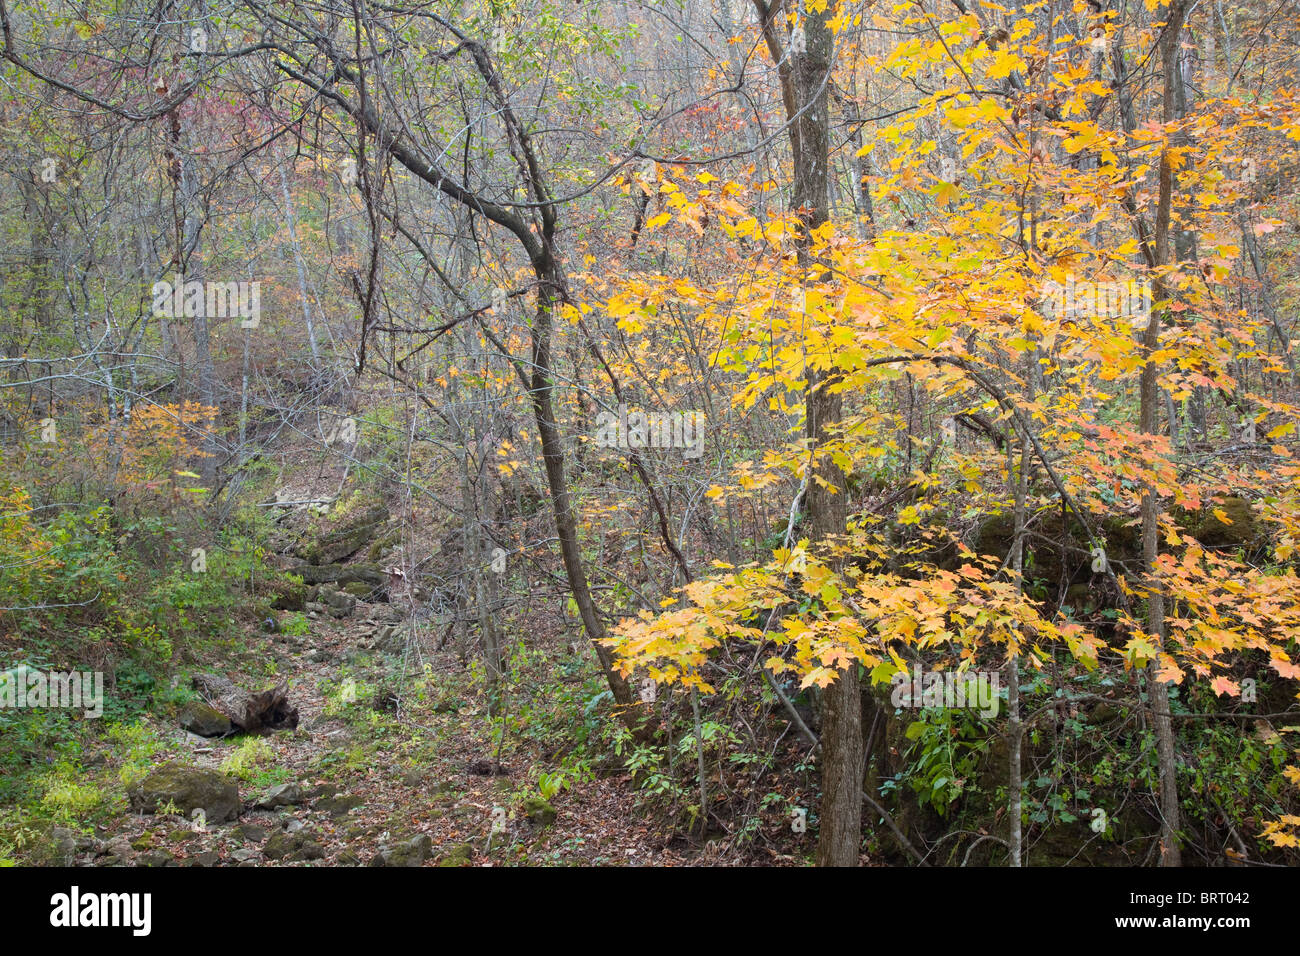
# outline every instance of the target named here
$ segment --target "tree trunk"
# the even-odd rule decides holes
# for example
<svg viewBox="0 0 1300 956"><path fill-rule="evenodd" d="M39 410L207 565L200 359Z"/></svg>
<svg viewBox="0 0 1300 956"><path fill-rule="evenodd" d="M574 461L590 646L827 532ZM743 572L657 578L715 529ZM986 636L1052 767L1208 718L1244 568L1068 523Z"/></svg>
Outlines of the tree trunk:
<svg viewBox="0 0 1300 956"><path fill-rule="evenodd" d="M829 145L829 116L828 99L833 42L827 9L801 17L794 29L803 31L802 43L791 42L788 68L778 67L788 116L794 167L792 206L802 225L798 255L807 280L820 281L824 275L811 255L812 233L828 221ZM817 860L819 866L857 866L861 839L863 759L862 712L857 662L845 667L823 693L821 756L822 799ZM844 533L847 513L845 499L846 477L828 456L815 455L805 497L811 543ZM837 378L813 368L809 361L805 375L805 434L814 450L824 444L842 417L842 397L831 388ZM756 0L768 47L780 65L780 44L775 29L774 10Z"/></svg>
<svg viewBox="0 0 1300 956"><path fill-rule="evenodd" d="M1148 666L1149 695L1157 744L1161 819L1161 866L1180 866L1181 859L1179 840L1180 818L1176 778L1177 765L1167 685L1158 677L1159 661L1154 659ZM1140 431L1151 436L1158 433L1159 394L1157 385L1158 367L1152 356L1159 349L1161 312L1153 307L1143 339L1143 351L1146 358L1140 377ZM1187 0L1177 0L1169 7L1167 28L1161 42L1164 76L1163 121L1170 122L1177 110L1177 88L1181 78L1179 66L1181 33L1186 14ZM1170 260L1170 218L1175 176L1167 146L1161 156L1159 175L1159 193L1155 227L1155 264L1158 269ZM1144 482L1141 510L1143 558L1145 573L1152 577L1159 554L1159 527L1160 501L1151 480ZM1157 647L1163 652L1165 632L1164 593L1152 582L1147 591L1148 631L1157 637ZM1156 302L1168 297L1163 282L1157 274L1152 296Z"/></svg>

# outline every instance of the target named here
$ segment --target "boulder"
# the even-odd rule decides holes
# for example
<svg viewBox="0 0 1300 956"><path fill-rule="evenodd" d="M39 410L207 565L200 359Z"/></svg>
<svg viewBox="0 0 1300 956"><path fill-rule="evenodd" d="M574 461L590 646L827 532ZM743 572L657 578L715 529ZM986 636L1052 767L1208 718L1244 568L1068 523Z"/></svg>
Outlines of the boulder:
<svg viewBox="0 0 1300 956"><path fill-rule="evenodd" d="M233 828L230 834L233 838L245 843L260 842L267 838L267 832L265 828L256 824L246 823Z"/></svg>
<svg viewBox="0 0 1300 956"><path fill-rule="evenodd" d="M369 863L370 867L418 867L432 855L432 841L428 835L421 834L411 839L382 847Z"/></svg>
<svg viewBox="0 0 1300 956"><path fill-rule="evenodd" d="M1188 521L1189 530L1199 543L1208 548L1222 549L1251 548L1259 545L1263 536L1249 500L1236 496L1227 496L1219 503L1207 502L1201 511Z"/></svg>
<svg viewBox="0 0 1300 956"><path fill-rule="evenodd" d="M305 828L292 833L284 832L275 833L262 848L262 853L267 859L297 861L322 859L325 855L323 847L314 839L313 831Z"/></svg>
<svg viewBox="0 0 1300 956"><path fill-rule="evenodd" d="M43 857L49 866L69 867L74 865L80 836L70 829L60 827L55 827L50 830Z"/></svg>
<svg viewBox="0 0 1300 956"><path fill-rule="evenodd" d="M473 847L469 844L459 844L448 851L438 862L439 867L460 867L470 865L474 855Z"/></svg>
<svg viewBox="0 0 1300 956"><path fill-rule="evenodd" d="M355 608L357 603L357 598L354 594L328 589L322 589L319 596L321 601L325 605L328 612L332 617L341 618L349 616Z"/></svg>
<svg viewBox="0 0 1300 956"><path fill-rule="evenodd" d="M237 818L241 808L237 784L227 776L216 771L170 762L150 773L130 791L131 806L136 812L152 814L169 803L175 805L188 820L195 809L202 809L208 823L226 822Z"/></svg>
<svg viewBox="0 0 1300 956"><path fill-rule="evenodd" d="M179 724L181 728L202 737L221 737L230 734L233 729L232 722L227 716L206 703L200 702L191 702L184 705L179 716Z"/></svg>
<svg viewBox="0 0 1300 956"><path fill-rule="evenodd" d="M298 805L304 801L305 796L301 786L297 783L286 783L271 788L263 798L256 803L257 809L270 810L282 807Z"/></svg>
<svg viewBox="0 0 1300 956"><path fill-rule="evenodd" d="M324 812L335 818L344 816L353 809L362 805L364 801L363 797L352 795L341 795L322 799L318 801L315 808Z"/></svg>
<svg viewBox="0 0 1300 956"><path fill-rule="evenodd" d="M370 646L374 650L390 654L400 654L404 652L408 637L409 631L407 627L399 625L385 625L376 629Z"/></svg>

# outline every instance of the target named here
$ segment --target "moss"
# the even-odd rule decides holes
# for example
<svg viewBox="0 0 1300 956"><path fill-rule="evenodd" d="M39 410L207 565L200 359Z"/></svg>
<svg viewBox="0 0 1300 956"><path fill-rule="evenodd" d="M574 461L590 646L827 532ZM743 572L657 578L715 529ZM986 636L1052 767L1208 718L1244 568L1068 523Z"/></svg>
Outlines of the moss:
<svg viewBox="0 0 1300 956"><path fill-rule="evenodd" d="M1260 543L1261 536L1257 520L1248 500L1236 496L1224 498L1221 503L1207 502L1204 508L1188 520L1188 530L1203 546L1213 548L1250 548Z"/></svg>
<svg viewBox="0 0 1300 956"><path fill-rule="evenodd" d="M527 818L534 824L541 827L546 827L553 823L557 816L557 812L549 801L539 796L529 796L523 800L522 808Z"/></svg>
<svg viewBox="0 0 1300 956"><path fill-rule="evenodd" d="M449 867L458 867L470 865L474 855L473 847L469 844L460 844L453 847L439 859L438 866Z"/></svg>

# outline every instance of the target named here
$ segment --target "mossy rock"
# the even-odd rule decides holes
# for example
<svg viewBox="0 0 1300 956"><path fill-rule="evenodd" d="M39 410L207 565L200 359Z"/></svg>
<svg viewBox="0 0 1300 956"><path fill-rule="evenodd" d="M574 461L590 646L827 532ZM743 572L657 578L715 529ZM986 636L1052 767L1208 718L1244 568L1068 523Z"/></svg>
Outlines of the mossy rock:
<svg viewBox="0 0 1300 956"><path fill-rule="evenodd" d="M1188 531L1202 546L1219 549L1253 548L1262 544L1264 536L1248 499L1234 496L1225 498L1221 503L1206 502L1202 510L1188 520Z"/></svg>
<svg viewBox="0 0 1300 956"><path fill-rule="evenodd" d="M469 844L459 844L447 851L439 860L437 865L441 867L461 867L470 865L474 856L473 847Z"/></svg>
<svg viewBox="0 0 1300 956"><path fill-rule="evenodd" d="M294 574L300 575L307 585L314 585L330 583L344 585L354 582L363 582L375 588L384 588L388 582L388 576L375 565L364 564L344 565L339 564L313 565L298 565L292 569Z"/></svg>
<svg viewBox="0 0 1300 956"><path fill-rule="evenodd" d="M432 852L432 840L427 834L420 834L410 839L392 845L383 847L371 860L369 865L373 867L419 867L430 857Z"/></svg>
<svg viewBox="0 0 1300 956"><path fill-rule="evenodd" d="M368 559L372 562L379 562L384 556L401 542L401 528L395 528L378 536L371 544L367 553Z"/></svg>
<svg viewBox="0 0 1300 956"><path fill-rule="evenodd" d="M34 826L23 827L24 836L30 841L23 855L24 862L30 865L56 867L70 867L75 865L77 851L83 838L73 830L63 827L51 827L46 821ZM9 835L15 835L17 830L12 830ZM32 838L39 833L39 838Z"/></svg>
<svg viewBox="0 0 1300 956"><path fill-rule="evenodd" d="M1066 586L1086 584L1098 576L1091 571L1091 543L1088 533L1074 514L1063 517L1059 507L1032 523L1033 536L1026 541L1025 552L1026 578L1039 582L1054 596L1064 580ZM1104 543L1108 563L1118 568L1141 560L1140 527L1130 518L1123 515L1089 515L1088 524ZM976 552L1004 559L1009 554L1014 537L1015 515L1009 511L989 516L978 528L971 545Z"/></svg>
<svg viewBox="0 0 1300 956"><path fill-rule="evenodd" d="M368 584L358 581L354 581L343 586L343 592L363 600L372 596L375 592L375 588Z"/></svg>
<svg viewBox="0 0 1300 956"><path fill-rule="evenodd" d="M323 530L314 538L298 548L296 553L310 564L321 565L339 562L351 556L368 544L389 519L389 513L386 505L379 499L368 499L369 503L349 509L333 526Z"/></svg>
<svg viewBox="0 0 1300 956"><path fill-rule="evenodd" d="M543 827L551 825L557 818L557 812L550 802L539 796L529 796L523 801L522 808L525 815L534 826Z"/></svg>
<svg viewBox="0 0 1300 956"><path fill-rule="evenodd" d="M209 738L226 736L232 732L233 726L229 718L208 704L198 701L190 701L182 707L178 720L180 728L196 735Z"/></svg>
<svg viewBox="0 0 1300 956"><path fill-rule="evenodd" d="M236 819L242 807L236 783L225 775L216 771L171 762L153 771L130 791L131 806L138 813L156 813L159 807L174 804L188 820L194 809L203 809L207 822L218 823Z"/></svg>
<svg viewBox="0 0 1300 956"><path fill-rule="evenodd" d="M344 816L352 810L363 805L364 801L362 797L354 795L341 795L321 799L315 804L315 809L328 813L335 818Z"/></svg>
<svg viewBox="0 0 1300 956"><path fill-rule="evenodd" d="M266 859L277 860L285 859L291 862L322 859L325 855L323 847L315 840L313 831L305 827L293 833L282 831L274 833L261 850Z"/></svg>

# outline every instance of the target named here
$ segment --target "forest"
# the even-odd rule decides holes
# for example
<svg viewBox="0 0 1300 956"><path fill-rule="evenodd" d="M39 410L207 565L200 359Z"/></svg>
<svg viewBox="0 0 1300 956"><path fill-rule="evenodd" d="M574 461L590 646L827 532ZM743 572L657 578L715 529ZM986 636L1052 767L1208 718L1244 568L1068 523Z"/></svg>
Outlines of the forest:
<svg viewBox="0 0 1300 956"><path fill-rule="evenodd" d="M0 867L454 867L1275 868L1300 864L1300 2L1263 0L0 0Z"/></svg>

